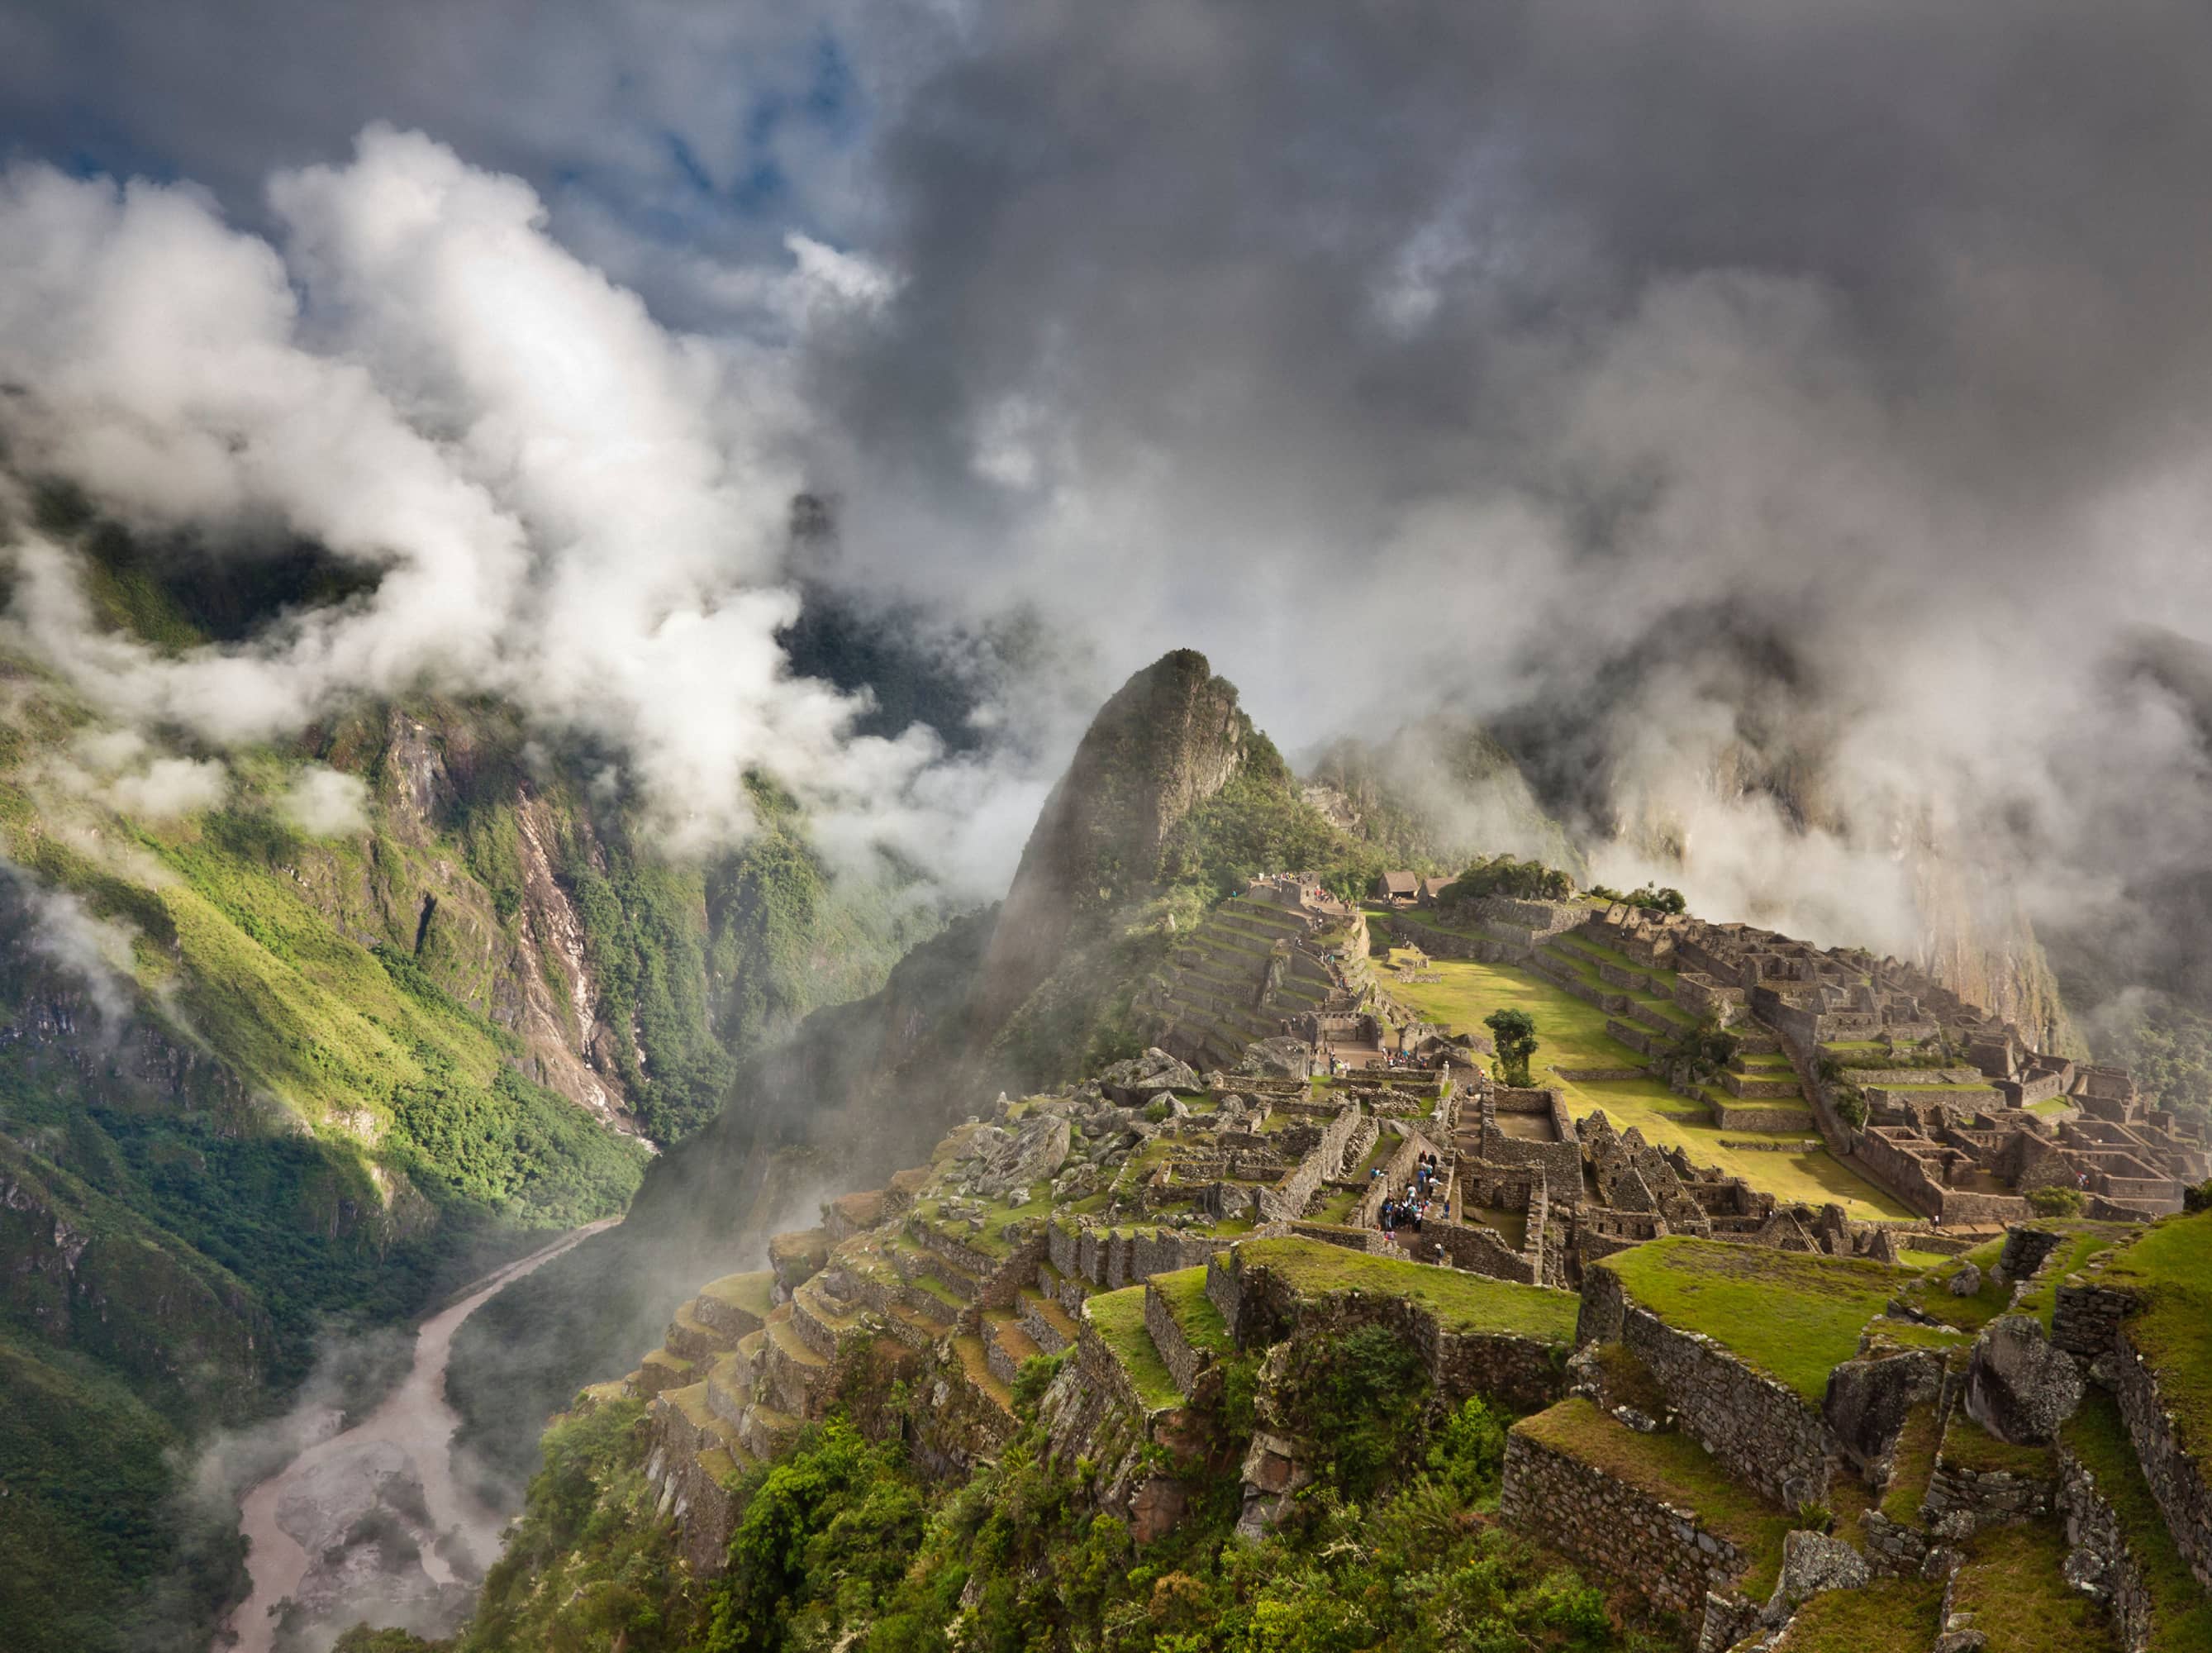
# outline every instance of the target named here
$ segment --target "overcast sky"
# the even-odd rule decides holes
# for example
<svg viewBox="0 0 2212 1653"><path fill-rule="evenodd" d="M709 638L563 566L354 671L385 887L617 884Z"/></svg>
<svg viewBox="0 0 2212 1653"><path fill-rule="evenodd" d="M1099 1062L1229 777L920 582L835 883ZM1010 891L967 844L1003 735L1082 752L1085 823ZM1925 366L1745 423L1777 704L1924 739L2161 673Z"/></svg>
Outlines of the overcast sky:
<svg viewBox="0 0 2212 1653"><path fill-rule="evenodd" d="M1202 647L1291 747L1448 702L1518 731L1537 761L1571 764L1593 819L1687 823L1709 901L1751 901L1721 862L1860 892L1870 939L1910 927L1880 869L1911 830L1979 845L2054 915L2113 899L2123 874L2207 864L2204 733L2187 697L2136 665L2142 627L2212 641L2212 10L2196 0L1798 3L1795 0L1407 0L744 5L247 1L186 5L0 3L0 141L12 161L0 242L0 348L13 448L156 520L284 520L385 571L374 610L184 672L96 653L56 579L31 584L45 635L118 706L251 738L301 705L440 668L625 742L681 832L741 830L718 799L747 762L785 768L856 836L888 833L988 886L1073 731L1073 711L1169 646ZM1048 696L1024 684L994 714L1034 724L1026 763L952 762L927 740L854 742L849 704L780 676L784 509L800 487L835 501L842 580L974 619L1028 605L1066 642ZM1818 760L1830 830L1820 841L1727 779L1744 738Z"/></svg>

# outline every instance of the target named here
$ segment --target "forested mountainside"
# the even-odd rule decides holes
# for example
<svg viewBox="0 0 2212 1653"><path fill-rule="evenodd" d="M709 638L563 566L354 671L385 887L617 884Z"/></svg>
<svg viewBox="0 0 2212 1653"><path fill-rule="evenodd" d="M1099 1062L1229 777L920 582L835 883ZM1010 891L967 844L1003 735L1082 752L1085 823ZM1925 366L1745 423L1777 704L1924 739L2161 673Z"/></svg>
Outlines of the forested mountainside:
<svg viewBox="0 0 2212 1653"><path fill-rule="evenodd" d="M740 852L679 866L636 842L624 799L592 787L593 755L533 745L509 708L425 699L360 708L292 745L213 754L160 744L114 726L33 658L0 651L0 1348L11 1405L0 1409L0 1551L40 1562L0 1571L0 1617L28 1648L204 1647L237 1564L231 1519L185 1498L197 1442L276 1407L333 1334L400 1321L545 1233L623 1212L649 1158L718 1113L738 1064L819 1004L871 992L898 955L942 922L891 866L875 880L833 878L772 781L755 786L763 830ZM109 625L172 648L240 637L297 602L342 597L343 580L303 549L251 572L145 547L51 499L47 527L76 534L85 590Z"/></svg>

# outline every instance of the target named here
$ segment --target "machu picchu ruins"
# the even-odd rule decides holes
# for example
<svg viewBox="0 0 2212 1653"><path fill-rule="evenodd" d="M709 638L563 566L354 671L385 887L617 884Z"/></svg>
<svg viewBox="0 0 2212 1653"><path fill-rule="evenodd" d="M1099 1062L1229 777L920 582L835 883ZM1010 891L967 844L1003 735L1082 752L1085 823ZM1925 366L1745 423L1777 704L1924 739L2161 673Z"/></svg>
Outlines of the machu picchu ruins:
<svg viewBox="0 0 2212 1653"><path fill-rule="evenodd" d="M753 1466L783 1452L813 1419L876 1416L896 1388L915 1461L951 1475L994 1461L1034 1414L1046 1463L1081 1468L1087 1497L1144 1546L1162 1540L1224 1475L1235 1477L1243 1538L1264 1536L1312 1485L1315 1453L1278 1397L1306 1351L1368 1328L1407 1351L1438 1407L1477 1396L1510 1417L1497 1520L1635 1596L1701 1653L1826 1651L1861 1602L1885 1604L1876 1653L2000 1653L2022 1601L2124 1653L2210 1646L2212 1430L2202 1335L2173 1327L2212 1306L2203 1279L2174 1285L2179 1258L2206 1260L2208 1218L2177 1217L2212 1167L2205 1141L2178 1116L2144 1105L2126 1073L2051 1055L1906 963L1601 899L1440 901L1441 879L1351 902L1290 872L1257 879L1174 941L1133 1003L1149 1048L1055 1091L995 1098L884 1186L824 1200L819 1227L775 1237L767 1268L704 1287L630 1377L586 1395L649 1399L652 1483L702 1575L721 1567ZM1535 1003L1540 1054L1562 999L1586 1007L1589 1027L1524 1087L1501 1083L1468 1002ZM1258 1386L1249 1437L1202 1439L1233 1370Z"/></svg>

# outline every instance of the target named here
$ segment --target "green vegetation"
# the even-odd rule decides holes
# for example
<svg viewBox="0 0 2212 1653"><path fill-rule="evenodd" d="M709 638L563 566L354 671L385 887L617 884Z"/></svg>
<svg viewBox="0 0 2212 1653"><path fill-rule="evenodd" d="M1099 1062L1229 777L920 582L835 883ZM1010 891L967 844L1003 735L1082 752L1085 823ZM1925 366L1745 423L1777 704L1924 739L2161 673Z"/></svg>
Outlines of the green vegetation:
<svg viewBox="0 0 2212 1653"><path fill-rule="evenodd" d="M2094 1478L2099 1495L2112 1509L2129 1553L2141 1569L2151 1601L2150 1653L2180 1653L2212 1646L2212 1602L2196 1582L2142 1475L2136 1451L2114 1401L2106 1391L2093 1387L2062 1432L2062 1440Z"/></svg>
<svg viewBox="0 0 2212 1653"><path fill-rule="evenodd" d="M1505 1085L1525 1088L1530 1085L1529 1062L1539 1045L1534 1020L1525 1010L1509 1007L1494 1011L1484 1018L1484 1025L1492 1031L1496 1049L1498 1078Z"/></svg>
<svg viewBox="0 0 2212 1653"><path fill-rule="evenodd" d="M1974 1614L1972 1624L1988 1638L1988 1647L2012 1653L2118 1653L2118 1643L2105 1613L2095 1603L2065 1584L2063 1569L2067 1547L2063 1524L2051 1517L2025 1524L1991 1528L1977 1534L1967 1545L1968 1559L1953 1581L1951 1610Z"/></svg>
<svg viewBox="0 0 2212 1653"><path fill-rule="evenodd" d="M1204 1266L1152 1277L1148 1284L1160 1295L1171 1317L1192 1346L1200 1352L1224 1357L1234 1350L1229 1329L1218 1310L1206 1296L1205 1287L1206 1271Z"/></svg>
<svg viewBox="0 0 2212 1653"><path fill-rule="evenodd" d="M1943 1586L1940 1581L1880 1578L1861 1589L1830 1590L1815 1596L1800 1608L1776 1653L1924 1653L1940 1633Z"/></svg>
<svg viewBox="0 0 2212 1653"><path fill-rule="evenodd" d="M1855 1218L1905 1218L1911 1213L1823 1150L1781 1152L1737 1148L1727 1144L1762 1139L1759 1133L1720 1130L1705 1103L1674 1093L1656 1078L1613 1081L1566 1081L1547 1071L1541 1082L1561 1089L1577 1118L1601 1107L1620 1130L1636 1127L1657 1147L1682 1146L1698 1164L1711 1164L1783 1200L1841 1203ZM1509 1007L1524 1010L1543 1028L1551 1066L1572 1070L1642 1067L1646 1060L1606 1033L1607 1013L1531 971L1472 961L1437 958L1427 968L1437 981L1392 985L1392 993L1425 1018L1471 1033L1495 1010ZM1776 1141L1802 1139L1801 1133Z"/></svg>
<svg viewBox="0 0 2212 1653"><path fill-rule="evenodd" d="M1969 1333L1974 1333L2008 1309L2013 1288L1999 1281L1993 1272L2004 1248L2002 1236L1944 1261L1907 1286L1905 1293L1923 1314ZM1952 1293L1950 1282L1970 1263L1980 1270L1981 1280L1975 1293L1963 1297Z"/></svg>
<svg viewBox="0 0 2212 1653"><path fill-rule="evenodd" d="M2107 1283L2133 1287L2142 1295L2142 1307L2126 1322L2126 1335L2156 1374L2164 1403L2172 1409L2180 1441L2203 1474L2212 1468L2212 1212L2162 1219L2126 1248L2115 1252L2105 1272Z"/></svg>
<svg viewBox="0 0 2212 1653"><path fill-rule="evenodd" d="M1680 915L1686 910L1686 900L1679 890L1648 884L1626 894L1603 885L1592 885L1588 894L1607 902L1621 902L1632 907L1671 915Z"/></svg>
<svg viewBox="0 0 2212 1653"><path fill-rule="evenodd" d="M2033 1315L2041 1319L2047 1330L2051 1327L2057 1291L2068 1276L2081 1270L2091 1260L2131 1236L2129 1225L2084 1224L2069 1231L2037 1273L2036 1278L2013 1308L2013 1312Z"/></svg>
<svg viewBox="0 0 2212 1653"><path fill-rule="evenodd" d="M1439 902L1446 906L1495 896L1522 899L1565 900L1573 894L1573 881L1568 873L1534 860L1522 861L1509 854L1474 861L1440 893Z"/></svg>
<svg viewBox="0 0 2212 1653"><path fill-rule="evenodd" d="M1856 1355L1862 1329L1894 1293L1901 1279L1895 1269L1866 1260L1797 1254L1683 1237L1669 1237L1615 1255L1599 1265L1618 1277L1631 1297L1677 1328L1705 1334L1756 1368L1793 1389L1815 1407L1821 1404L1830 1369Z"/></svg>
<svg viewBox="0 0 2212 1653"><path fill-rule="evenodd" d="M1453 1331L1510 1334L1562 1344L1571 1340L1579 1300L1570 1293L1438 1268L1404 1259L1364 1254L1318 1241L1285 1237L1247 1242L1237 1249L1241 1267L1263 1267L1278 1273L1302 1294L1315 1297L1350 1291L1401 1297L1434 1313L1445 1328Z"/></svg>
<svg viewBox="0 0 2212 1653"><path fill-rule="evenodd" d="M2097 1044L2099 1059L2128 1067L2142 1093L2155 1106L2205 1121L2212 1119L2212 1020L2182 1000L2164 994L2131 994L2123 996L2100 994L2078 1001L2093 1003L2112 997L2112 1007L2101 1018Z"/></svg>
<svg viewBox="0 0 2212 1653"><path fill-rule="evenodd" d="M1140 1285L1091 1296L1084 1304L1085 1319L1093 1327L1134 1388L1141 1402L1152 1411L1180 1406L1182 1395L1146 1328L1144 1315L1145 1287Z"/></svg>
<svg viewBox="0 0 2212 1653"><path fill-rule="evenodd" d="M178 1431L111 1374L82 1356L47 1348L0 1331L0 1621L11 1650L158 1650L160 1653L201 1653L217 1607L242 1565L242 1545L220 1512L173 1509L180 1498Z"/></svg>
<svg viewBox="0 0 2212 1653"><path fill-rule="evenodd" d="M1395 1426L1349 1441L1350 1458L1297 1502L1280 1528L1256 1544L1230 1541L1241 1503L1232 1455L1194 1476L1202 1493L1176 1528L1139 1551L1123 1522L1093 1510L1085 1466L1048 1466L1033 1409L1054 1361L1031 1361L1013 1391L1025 1423L1014 1441L963 1481L931 1481L916 1474L895 1439L874 1444L840 1416L810 1429L775 1465L749 1471L737 1490L748 1498L722 1577L700 1582L673 1555L669 1523L653 1517L639 1404L609 1401L556 1422L509 1553L490 1573L476 1619L454 1644L454 1653L523 1653L620 1646L627 1653L715 1653L849 1647L853 1653L950 1653L951 1649L1095 1648L1116 1653L1344 1653L1386 1645L1402 1653L1542 1648L1547 1653L1657 1653L1672 1645L1671 1626L1620 1618L1601 1592L1476 1514L1495 1507L1503 1451L1503 1423L1476 1399L1434 1417L1421 1373L1384 1370L1394 1353L1385 1338L1348 1375L1319 1373L1300 1394L1301 1428L1335 1409L1362 1408L1361 1383L1403 1383L1402 1397L1383 1393ZM1196 1421L1211 1453L1237 1445L1252 1425L1252 1364L1234 1362L1212 1408ZM1344 1468L1387 1488L1370 1503L1346 1502ZM424 1653L422 1644L362 1640L368 1653Z"/></svg>
<svg viewBox="0 0 2212 1653"><path fill-rule="evenodd" d="M1916 1522L1933 1473L1941 1437L1938 1416L1933 1402L1924 1402L1913 1407L1908 1413L1899 1432L1892 1459L1892 1473L1880 1506L1881 1513L1893 1522L1909 1526Z"/></svg>
<svg viewBox="0 0 2212 1653"><path fill-rule="evenodd" d="M2050 1452L2045 1447L2016 1446L1997 1439L1965 1413L1963 1406L1954 1410L1944 1434L1939 1455L1944 1462L1982 1474L2003 1474L2030 1479L2051 1479L2055 1476Z"/></svg>
<svg viewBox="0 0 2212 1653"><path fill-rule="evenodd" d="M1739 1486L1690 1436L1676 1433L1642 1434L1630 1429L1578 1395L1515 1424L1513 1431L1548 1449L1602 1471L1661 1500L1695 1510L1700 1525L1733 1544L1748 1558L1751 1565L1741 1588L1755 1600L1769 1594L1779 1570L1784 1538L1797 1522L1791 1515Z"/></svg>

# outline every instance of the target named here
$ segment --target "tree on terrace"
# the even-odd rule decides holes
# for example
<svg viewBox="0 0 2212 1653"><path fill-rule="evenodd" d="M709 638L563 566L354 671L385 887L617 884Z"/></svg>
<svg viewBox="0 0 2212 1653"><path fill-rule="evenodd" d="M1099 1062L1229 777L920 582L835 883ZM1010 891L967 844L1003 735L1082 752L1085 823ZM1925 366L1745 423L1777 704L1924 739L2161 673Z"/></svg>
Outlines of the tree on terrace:
<svg viewBox="0 0 2212 1653"><path fill-rule="evenodd" d="M1533 1018L1526 1011L1509 1008L1496 1011L1486 1017L1484 1024L1493 1033L1496 1053L1496 1075L1501 1083L1518 1089L1530 1085L1529 1060L1539 1047Z"/></svg>

